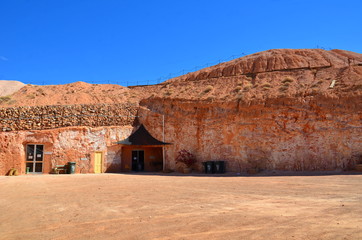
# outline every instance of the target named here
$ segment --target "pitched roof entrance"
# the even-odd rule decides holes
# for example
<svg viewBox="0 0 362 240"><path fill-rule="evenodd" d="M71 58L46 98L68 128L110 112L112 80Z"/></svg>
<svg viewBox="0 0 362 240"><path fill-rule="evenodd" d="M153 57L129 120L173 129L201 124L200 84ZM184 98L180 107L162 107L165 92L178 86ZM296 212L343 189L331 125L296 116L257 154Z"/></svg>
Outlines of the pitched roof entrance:
<svg viewBox="0 0 362 240"><path fill-rule="evenodd" d="M144 126L142 123L139 128L127 138L121 141L117 142L116 143L116 144L131 145L167 145L171 143L166 143L158 140L151 135Z"/></svg>

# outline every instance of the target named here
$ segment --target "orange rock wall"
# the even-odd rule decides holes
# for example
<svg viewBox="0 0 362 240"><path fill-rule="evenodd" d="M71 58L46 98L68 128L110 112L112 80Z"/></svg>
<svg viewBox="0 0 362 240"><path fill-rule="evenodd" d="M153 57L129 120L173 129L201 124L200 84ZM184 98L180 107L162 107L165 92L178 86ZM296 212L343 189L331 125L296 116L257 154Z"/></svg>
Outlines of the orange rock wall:
<svg viewBox="0 0 362 240"><path fill-rule="evenodd" d="M124 126L122 127L101 127L97 128L79 127L62 128L50 130L21 131L7 132L0 132L0 175L4 175L8 173L11 168L16 168L21 174L25 173L26 144L43 144L44 148L43 173L50 173L52 169L57 165L67 164L68 161L76 162L76 173L94 173L94 156L95 152L103 152L103 172L120 172L121 168L121 155L118 148L114 143L127 137L131 134L132 126Z"/></svg>
<svg viewBox="0 0 362 240"><path fill-rule="evenodd" d="M162 99L150 99L142 101L138 113L138 121L144 124L148 131L159 140L171 143L165 147L165 153L166 169L178 170L180 167L175 162L177 152L182 149L190 150L198 159L197 170L202 170L201 162L211 160L227 160L227 171L243 172L255 169L276 170L292 170L296 171L349 169L362 159L362 99L358 97L335 99L319 97L311 97L302 99L282 98L250 103L234 102L193 101ZM122 148L114 142L127 138L132 133L133 127L129 125L120 127L72 127L43 130L0 132L0 175L5 175L13 167L19 170L21 174L25 173L25 157L27 144L44 144L44 173L49 173L53 167L72 161L76 162L76 173L94 173L94 152L103 152L103 172L120 172L122 168ZM165 122L163 130L163 115Z"/></svg>
<svg viewBox="0 0 362 240"><path fill-rule="evenodd" d="M268 100L263 103L235 103L185 101L158 99L149 100L141 102L140 119L153 136L162 140L162 115L165 114L165 141L174 144L166 147L166 168L175 169L179 167L174 160L178 151L185 148L195 154L198 160L198 170L202 169L201 162L211 160L227 160L227 171L242 172L252 169L281 170L292 170L296 171L350 169L362 158L362 98L354 97L343 99L329 99L321 98L306 98L301 101L284 98Z"/></svg>

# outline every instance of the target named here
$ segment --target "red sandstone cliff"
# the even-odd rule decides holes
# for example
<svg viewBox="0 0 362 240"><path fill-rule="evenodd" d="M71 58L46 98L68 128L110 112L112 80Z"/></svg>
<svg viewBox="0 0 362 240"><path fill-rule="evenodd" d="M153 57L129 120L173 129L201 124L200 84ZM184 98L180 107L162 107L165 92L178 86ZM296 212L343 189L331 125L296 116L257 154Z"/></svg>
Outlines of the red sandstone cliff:
<svg viewBox="0 0 362 240"><path fill-rule="evenodd" d="M362 160L362 54L339 50L326 51L317 49L315 50L272 50L240 58L176 78L165 82L160 91L151 98L141 101L143 120L144 125L152 126L154 136L162 137L161 115L165 115L165 141L175 143L166 150L167 158L174 159L178 150L185 148L191 150L200 161L215 160L227 160L228 170L239 171L262 169L295 170L321 170L352 169L355 164ZM174 169L178 167L174 161L170 161L168 167Z"/></svg>
<svg viewBox="0 0 362 240"><path fill-rule="evenodd" d="M228 170L242 172L255 169L264 170L295 170L299 171L312 170L321 170L352 169L357 162L362 160L362 101L360 97L353 97L333 100L322 97L314 97L301 102L291 98L270 99L262 103L255 103L251 105L241 104L237 102L217 102L163 99L158 98L141 102L141 110L142 122L151 132L155 137L162 138L162 115L165 115L165 141L174 143L166 149L167 159L171 160L166 167L174 170L178 167L173 160L180 149L187 149L195 154L199 162L199 169L201 169L201 161L218 160L223 160L227 161Z"/></svg>

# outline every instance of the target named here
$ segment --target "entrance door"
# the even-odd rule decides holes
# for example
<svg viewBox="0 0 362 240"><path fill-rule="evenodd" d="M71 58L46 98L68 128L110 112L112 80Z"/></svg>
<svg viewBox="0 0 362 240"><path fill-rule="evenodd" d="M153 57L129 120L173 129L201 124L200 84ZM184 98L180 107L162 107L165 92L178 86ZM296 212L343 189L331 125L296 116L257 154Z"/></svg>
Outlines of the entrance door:
<svg viewBox="0 0 362 240"><path fill-rule="evenodd" d="M144 151L142 150L133 150L132 153L132 171L144 171Z"/></svg>
<svg viewBox="0 0 362 240"><path fill-rule="evenodd" d="M29 173L42 173L43 171L43 155L44 145L30 144L28 144L26 148L26 168L28 168Z"/></svg>
<svg viewBox="0 0 362 240"><path fill-rule="evenodd" d="M102 157L103 153L101 152L97 152L95 153L94 168L94 172L97 173L102 173Z"/></svg>

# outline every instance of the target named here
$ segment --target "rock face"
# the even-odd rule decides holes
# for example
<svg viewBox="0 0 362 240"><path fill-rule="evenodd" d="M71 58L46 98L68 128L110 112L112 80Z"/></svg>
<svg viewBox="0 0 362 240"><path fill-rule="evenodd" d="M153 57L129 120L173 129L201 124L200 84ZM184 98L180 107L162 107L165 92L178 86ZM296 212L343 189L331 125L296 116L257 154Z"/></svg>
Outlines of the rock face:
<svg viewBox="0 0 362 240"><path fill-rule="evenodd" d="M175 159L177 151L184 149L191 150L201 162L211 160L227 160L228 171L246 171L255 172L263 169L272 170L322 170L351 169L357 163L362 161L362 55L342 50L291 50L285 49L262 52L211 67L167 81L164 86L165 91L174 92L163 98L156 97L141 101L146 117L142 120L148 129L157 129L153 134L162 132L160 116L165 114L165 141L174 143L166 150L169 168L176 169Z"/></svg>
<svg viewBox="0 0 362 240"><path fill-rule="evenodd" d="M114 146L114 143L128 137L132 130L132 126L125 126L123 127L102 127L98 128L80 127L73 127L49 130L23 131L6 132L0 133L0 175L4 175L8 173L11 168L17 169L21 174L25 174L26 145L31 144L39 144L44 146L44 151L42 152L43 160L42 173L50 173L56 165L62 165L68 162L76 162L76 173L94 173L94 160L96 152L102 152L102 158L103 172L118 172L121 167L121 155L117 146Z"/></svg>
<svg viewBox="0 0 362 240"><path fill-rule="evenodd" d="M153 129L152 134L161 139L162 127L162 115L165 114L165 141L173 144L166 148L167 169L178 169L174 160L178 151L182 149L188 150L195 154L198 160L198 170L202 169L201 162L216 160L222 160L227 161L227 170L237 172L253 172L263 170L290 170L294 171L319 170L343 170L352 169L358 161L362 161L362 100L359 96L343 99L312 98L300 103L294 99L271 99L262 104L244 105L237 102L219 103L157 99L142 102L142 106L146 107L139 113L143 116L143 123L149 129Z"/></svg>

